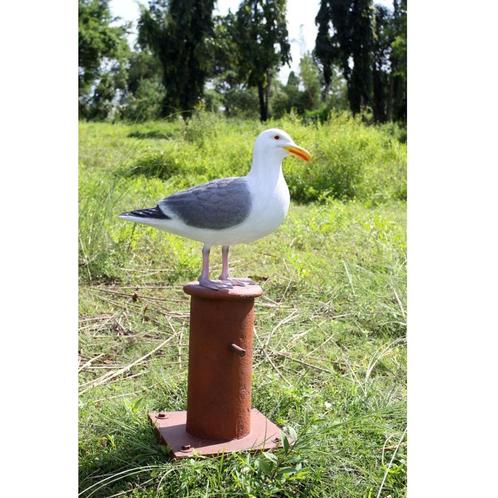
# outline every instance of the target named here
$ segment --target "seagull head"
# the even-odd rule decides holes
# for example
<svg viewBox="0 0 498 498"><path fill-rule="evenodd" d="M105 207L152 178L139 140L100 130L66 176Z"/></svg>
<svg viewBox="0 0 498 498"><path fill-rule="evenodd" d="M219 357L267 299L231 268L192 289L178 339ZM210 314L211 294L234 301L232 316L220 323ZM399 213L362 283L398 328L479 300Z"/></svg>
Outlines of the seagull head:
<svg viewBox="0 0 498 498"><path fill-rule="evenodd" d="M256 139L254 147L254 153L255 157L273 157L281 162L287 156L292 155L306 161L310 161L311 157L309 152L295 143L288 133L278 128L273 128L261 132Z"/></svg>

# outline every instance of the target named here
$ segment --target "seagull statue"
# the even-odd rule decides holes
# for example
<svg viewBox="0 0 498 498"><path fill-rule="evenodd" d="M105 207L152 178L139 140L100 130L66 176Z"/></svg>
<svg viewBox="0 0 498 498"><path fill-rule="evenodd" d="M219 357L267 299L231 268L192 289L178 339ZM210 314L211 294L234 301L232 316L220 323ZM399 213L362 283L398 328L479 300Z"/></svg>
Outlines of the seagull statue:
<svg viewBox="0 0 498 498"><path fill-rule="evenodd" d="M202 251L203 259L202 272L198 280L201 286L216 290L221 290L254 284L250 279L236 279L230 277L228 259L230 246L242 243L248 243L270 234L283 222L288 212L290 197L287 185L282 172L282 160L290 154L308 162L311 158L310 153L296 144L285 131L278 129L269 129L259 134L254 145L252 165L249 173L242 177L233 177L215 180L172 195L158 202L156 208L140 209L120 214L122 219L152 226L159 229L204 243ZM209 279L209 258L211 246L222 246L222 271L218 281Z"/></svg>

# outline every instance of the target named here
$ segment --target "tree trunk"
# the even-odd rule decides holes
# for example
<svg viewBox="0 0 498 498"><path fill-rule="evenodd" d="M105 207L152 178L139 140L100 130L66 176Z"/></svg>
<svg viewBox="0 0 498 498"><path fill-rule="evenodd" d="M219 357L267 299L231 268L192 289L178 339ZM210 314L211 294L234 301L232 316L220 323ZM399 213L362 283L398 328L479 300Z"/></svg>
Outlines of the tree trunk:
<svg viewBox="0 0 498 498"><path fill-rule="evenodd" d="M268 117L268 101L264 98L268 96L267 91L266 92L262 81L259 81L257 86L258 88L258 93L260 112L260 120L263 122L267 121Z"/></svg>
<svg viewBox="0 0 498 498"><path fill-rule="evenodd" d="M387 106L387 113L386 117L387 121L393 121L393 78L392 71L388 79L388 85Z"/></svg>
<svg viewBox="0 0 498 498"><path fill-rule="evenodd" d="M386 120L386 115L385 94L384 83L386 80L383 75L382 70L375 68L373 72L373 100L372 105L374 117L374 121L378 123L385 122Z"/></svg>

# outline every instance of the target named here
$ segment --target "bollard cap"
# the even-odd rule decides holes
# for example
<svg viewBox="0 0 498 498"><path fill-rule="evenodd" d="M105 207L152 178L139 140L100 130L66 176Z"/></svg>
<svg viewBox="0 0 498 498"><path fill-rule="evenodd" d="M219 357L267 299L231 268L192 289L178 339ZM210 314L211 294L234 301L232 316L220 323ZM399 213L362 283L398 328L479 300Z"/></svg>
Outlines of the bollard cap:
<svg viewBox="0 0 498 498"><path fill-rule="evenodd" d="M235 286L231 289L217 290L210 289L199 285L198 282L192 282L183 286L184 292L192 296L200 297L205 299L222 300L244 300L253 299L262 295L263 291L259 285Z"/></svg>

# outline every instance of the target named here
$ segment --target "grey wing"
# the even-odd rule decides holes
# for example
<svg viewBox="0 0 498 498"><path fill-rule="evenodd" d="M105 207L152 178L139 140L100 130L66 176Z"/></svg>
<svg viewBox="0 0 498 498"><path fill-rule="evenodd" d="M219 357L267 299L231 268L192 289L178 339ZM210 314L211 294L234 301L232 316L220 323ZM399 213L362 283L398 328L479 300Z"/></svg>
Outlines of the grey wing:
<svg viewBox="0 0 498 498"><path fill-rule="evenodd" d="M235 177L212 181L172 195L159 202L158 206L165 214L172 213L177 216L187 225L199 228L216 229L225 229L239 224L244 221L250 212L251 204L251 197L245 178Z"/></svg>

